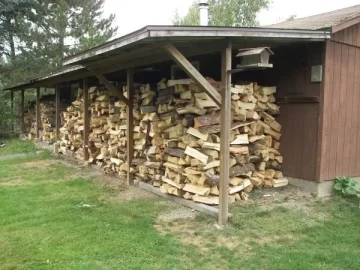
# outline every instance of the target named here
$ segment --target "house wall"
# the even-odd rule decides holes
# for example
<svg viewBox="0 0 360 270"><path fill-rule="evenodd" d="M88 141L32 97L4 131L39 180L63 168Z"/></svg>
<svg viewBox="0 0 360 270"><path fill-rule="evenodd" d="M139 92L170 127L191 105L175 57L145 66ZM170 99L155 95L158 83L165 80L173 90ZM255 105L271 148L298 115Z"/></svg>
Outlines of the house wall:
<svg viewBox="0 0 360 270"><path fill-rule="evenodd" d="M318 145L320 110L320 103L304 103L300 104L292 103L280 104L280 114L276 119L282 126L282 134L280 150L284 158L284 162L282 168L284 175L291 177L309 180L317 180L316 174L318 151ZM233 77L233 81L248 80L258 81L261 85L277 85L277 91L276 98L279 100L287 95L320 96L322 84L311 82L311 66L323 64L325 43L288 45L274 49L274 55L271 60L274 65L274 69L255 72L249 72Z"/></svg>
<svg viewBox="0 0 360 270"><path fill-rule="evenodd" d="M360 47L360 24L357 24L342 30L333 34L332 36L332 40Z"/></svg>
<svg viewBox="0 0 360 270"><path fill-rule="evenodd" d="M324 80L325 80L323 96L322 124L321 133L321 146L320 161L319 180L324 181L333 179L337 176L360 176L360 109L359 105L360 101L360 47L338 43L339 35L335 34L334 37L338 41L327 41L326 45L325 74ZM359 41L360 35L360 31L355 39L353 29L360 29L358 24L356 27L351 27L342 31L343 33L341 37L343 41L354 43L355 40Z"/></svg>

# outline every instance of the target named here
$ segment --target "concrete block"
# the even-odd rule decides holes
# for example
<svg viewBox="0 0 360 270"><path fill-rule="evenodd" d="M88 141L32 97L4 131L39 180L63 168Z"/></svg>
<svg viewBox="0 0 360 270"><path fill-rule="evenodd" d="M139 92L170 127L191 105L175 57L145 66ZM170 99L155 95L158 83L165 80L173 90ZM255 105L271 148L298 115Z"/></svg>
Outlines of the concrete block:
<svg viewBox="0 0 360 270"><path fill-rule="evenodd" d="M286 177L289 181L289 185L295 186L301 189L306 192L314 194L318 197L322 197L331 196L334 192L333 188L334 184L334 180L322 182L318 182L312 181L296 178L290 177Z"/></svg>

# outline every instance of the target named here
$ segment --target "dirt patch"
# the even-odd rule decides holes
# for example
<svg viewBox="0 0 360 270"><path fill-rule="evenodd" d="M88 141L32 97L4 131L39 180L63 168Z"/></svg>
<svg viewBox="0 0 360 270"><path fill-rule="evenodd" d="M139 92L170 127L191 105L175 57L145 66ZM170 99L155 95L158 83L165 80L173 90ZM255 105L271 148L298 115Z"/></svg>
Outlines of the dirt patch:
<svg viewBox="0 0 360 270"><path fill-rule="evenodd" d="M99 198L105 200L109 200L113 202L127 202L136 200L140 199L155 198L159 197L155 195L140 188L136 186L130 187L129 188L125 185L118 194L112 197L108 198L104 196L103 198Z"/></svg>
<svg viewBox="0 0 360 270"><path fill-rule="evenodd" d="M52 166L52 165L58 163L54 160L48 159L50 160L44 160L34 161L23 163L23 166L26 168L44 168Z"/></svg>
<svg viewBox="0 0 360 270"><path fill-rule="evenodd" d="M158 222L163 223L170 222L174 222L178 220L194 220L196 217L198 213L194 210L189 208L181 207L177 208L168 212L162 213L158 218Z"/></svg>
<svg viewBox="0 0 360 270"><path fill-rule="evenodd" d="M204 253L211 252L212 249L221 247L225 247L231 250L236 250L242 253L242 254L246 253L251 252L251 247L248 242L238 236L234 235L230 235L224 234L218 229L215 222L209 223L200 222L196 222L192 216L188 216L187 218L180 220L178 219L175 221L166 222L159 220L157 222L154 226L154 228L164 235L169 234L169 233L176 237L181 243L194 246L200 251Z"/></svg>
<svg viewBox="0 0 360 270"><path fill-rule="evenodd" d="M268 245L275 245L282 241L286 241L295 242L299 240L304 237L303 235L283 234L282 235L278 235L264 236L256 238L246 238L243 240L245 243L249 243L254 242L261 246Z"/></svg>

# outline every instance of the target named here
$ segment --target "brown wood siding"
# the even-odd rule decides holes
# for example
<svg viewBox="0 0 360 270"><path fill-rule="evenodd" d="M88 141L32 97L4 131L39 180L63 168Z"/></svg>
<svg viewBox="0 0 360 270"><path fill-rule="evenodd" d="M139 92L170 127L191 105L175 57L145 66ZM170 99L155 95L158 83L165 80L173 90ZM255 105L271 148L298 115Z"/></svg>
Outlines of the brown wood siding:
<svg viewBox="0 0 360 270"><path fill-rule="evenodd" d="M359 108L360 98L360 48L342 43L327 40L326 47L325 68L323 102L323 120L321 130L320 174L318 180L322 181L327 180L331 180L338 176L348 175L349 176L360 176L360 112ZM343 33L352 32L355 30L349 29Z"/></svg>
<svg viewBox="0 0 360 270"><path fill-rule="evenodd" d="M280 114L277 118L278 122L282 125L281 152L284 158L283 171L285 176L316 181L316 177L319 129L320 109L320 103L296 104L280 104ZM262 85L277 85L277 100L287 95L320 96L321 84L317 83L311 83L311 66L315 65L319 65L323 63L324 49L324 43L313 43L311 44L296 44L280 47L273 50L275 54L270 61L275 65L272 70L234 74L233 80L237 81L246 80L259 82Z"/></svg>
<svg viewBox="0 0 360 270"><path fill-rule="evenodd" d="M350 27L335 33L332 36L332 40L360 47L360 24L357 24Z"/></svg>
<svg viewBox="0 0 360 270"><path fill-rule="evenodd" d="M281 113L277 120L283 125L280 151L284 157L283 170L284 175L297 178L311 180L315 180L316 176L316 165L318 134L319 104L285 104L281 106Z"/></svg>

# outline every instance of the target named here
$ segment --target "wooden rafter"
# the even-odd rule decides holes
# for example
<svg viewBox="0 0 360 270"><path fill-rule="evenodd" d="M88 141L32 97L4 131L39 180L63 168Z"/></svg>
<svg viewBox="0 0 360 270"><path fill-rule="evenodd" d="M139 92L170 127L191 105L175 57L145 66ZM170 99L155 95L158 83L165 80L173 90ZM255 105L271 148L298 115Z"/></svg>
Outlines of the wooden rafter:
<svg viewBox="0 0 360 270"><path fill-rule="evenodd" d="M90 69L88 70L101 81L109 91L109 95L114 96L116 96L119 100L124 102L127 105L129 105L129 102L127 98L121 93L120 89L119 89L112 84L111 83L105 76L101 74L94 70Z"/></svg>
<svg viewBox="0 0 360 270"><path fill-rule="evenodd" d="M178 65L181 66L184 71L185 72L196 82L200 85L200 86L209 96L216 104L220 106L221 104L221 96L217 91L200 73L185 57L175 46L171 44L168 44L163 47L165 50Z"/></svg>

